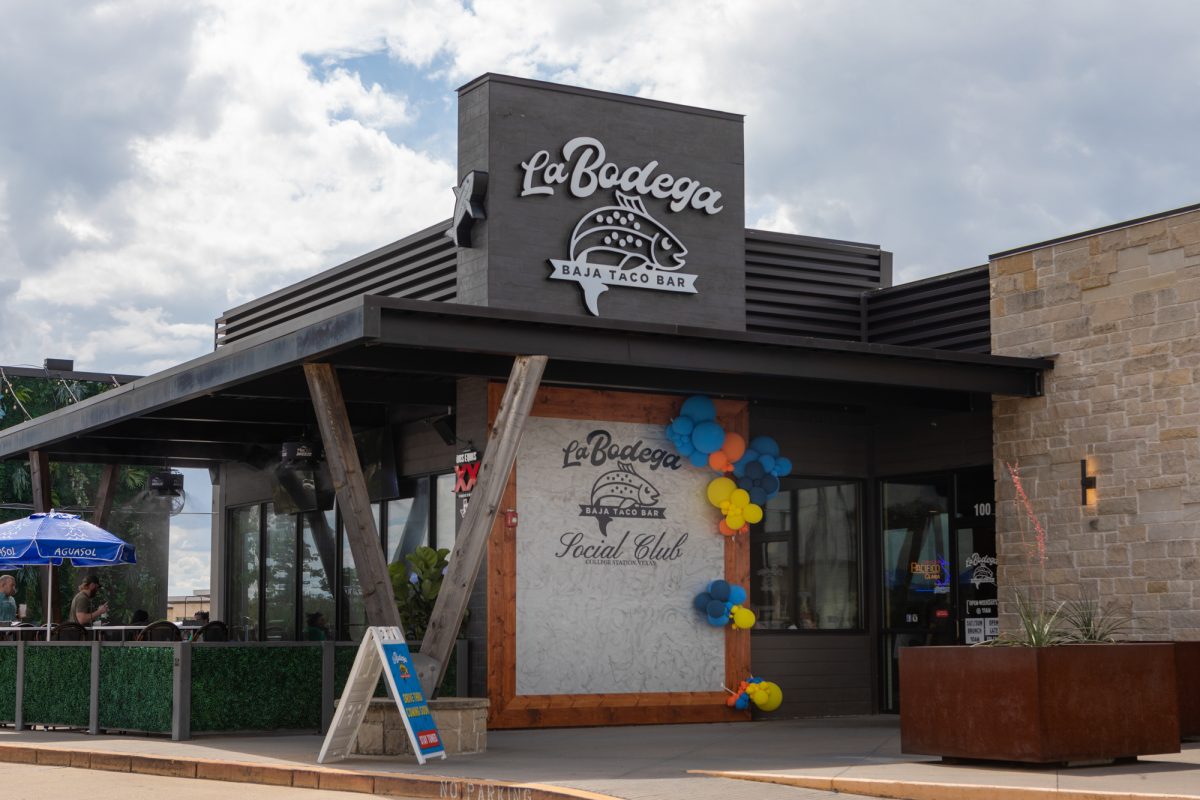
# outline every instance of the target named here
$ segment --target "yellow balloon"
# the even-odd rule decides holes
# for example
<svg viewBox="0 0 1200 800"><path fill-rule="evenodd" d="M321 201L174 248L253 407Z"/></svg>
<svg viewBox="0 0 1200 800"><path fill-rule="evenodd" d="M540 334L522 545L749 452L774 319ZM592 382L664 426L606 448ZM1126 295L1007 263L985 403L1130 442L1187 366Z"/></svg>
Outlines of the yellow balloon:
<svg viewBox="0 0 1200 800"><path fill-rule="evenodd" d="M739 513L731 513L726 518L726 523L732 530L737 531L741 529L745 524L744 518Z"/></svg>
<svg viewBox="0 0 1200 800"><path fill-rule="evenodd" d="M757 707L764 712L769 712L778 709L783 700L783 695L780 687L772 682L764 681L759 685L765 688L759 693L759 697L762 698L762 702L756 703Z"/></svg>
<svg viewBox="0 0 1200 800"><path fill-rule="evenodd" d="M750 503L743 510L743 515L746 521L751 524L756 524L762 520L763 516L763 511L762 507L756 504Z"/></svg>
<svg viewBox="0 0 1200 800"><path fill-rule="evenodd" d="M743 489L737 489L732 492L729 499L732 505L736 508L742 508L750 504L750 497L748 492Z"/></svg>
<svg viewBox="0 0 1200 800"><path fill-rule="evenodd" d="M729 501L731 495L737 488L735 483L732 479L725 477L718 477L709 483L707 490L707 497L710 503L716 507L721 507L723 503Z"/></svg>
<svg viewBox="0 0 1200 800"><path fill-rule="evenodd" d="M734 606L732 610L732 623L735 628L742 629L748 629L754 626L756 619L755 614L750 610L741 606Z"/></svg>

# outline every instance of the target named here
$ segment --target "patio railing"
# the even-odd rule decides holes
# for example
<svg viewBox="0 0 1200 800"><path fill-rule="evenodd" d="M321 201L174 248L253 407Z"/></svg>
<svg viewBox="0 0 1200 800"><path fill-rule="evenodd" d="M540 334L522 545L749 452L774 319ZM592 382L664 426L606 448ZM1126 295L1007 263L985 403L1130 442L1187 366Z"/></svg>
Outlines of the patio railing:
<svg viewBox="0 0 1200 800"><path fill-rule="evenodd" d="M159 733L180 741L196 734L247 732L325 732L333 716L334 702L345 683L358 648L356 644L327 642L207 643L177 642L29 642L0 642L0 724L12 724L19 730L37 725L103 731ZM461 640L439 695L466 696L466 642ZM382 679L375 695L387 696Z"/></svg>

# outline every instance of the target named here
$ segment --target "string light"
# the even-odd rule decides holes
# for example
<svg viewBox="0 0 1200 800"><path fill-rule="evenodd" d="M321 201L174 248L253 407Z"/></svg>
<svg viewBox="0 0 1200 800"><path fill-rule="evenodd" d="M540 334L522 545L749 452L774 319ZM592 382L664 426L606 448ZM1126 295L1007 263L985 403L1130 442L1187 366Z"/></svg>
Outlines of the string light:
<svg viewBox="0 0 1200 800"><path fill-rule="evenodd" d="M28 411L23 404L17 394L10 380L2 367L0 367L0 376L3 380L9 393L13 398L16 404L25 415L28 420L32 420L33 416Z"/></svg>

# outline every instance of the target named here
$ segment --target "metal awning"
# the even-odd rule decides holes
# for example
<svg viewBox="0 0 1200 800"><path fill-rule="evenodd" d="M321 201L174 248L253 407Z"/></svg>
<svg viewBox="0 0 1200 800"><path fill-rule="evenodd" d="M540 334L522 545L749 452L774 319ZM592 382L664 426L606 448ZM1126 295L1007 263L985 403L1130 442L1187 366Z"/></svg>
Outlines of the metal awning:
<svg viewBox="0 0 1200 800"><path fill-rule="evenodd" d="M359 430L405 421L455 403L457 377L506 378L515 354L545 354L550 360L542 383L569 386L720 395L784 402L865 406L953 408L981 395L1040 396L1043 371L1052 367L1051 361L808 338L705 330L666 325L630 323L363 295L221 348L214 352L0 432L0 459L17 458L32 450L48 453L53 460L205 466L223 462L251 460L255 450L276 450L280 442L312 432L315 419L302 367L305 362L328 362L337 368L352 425Z"/></svg>

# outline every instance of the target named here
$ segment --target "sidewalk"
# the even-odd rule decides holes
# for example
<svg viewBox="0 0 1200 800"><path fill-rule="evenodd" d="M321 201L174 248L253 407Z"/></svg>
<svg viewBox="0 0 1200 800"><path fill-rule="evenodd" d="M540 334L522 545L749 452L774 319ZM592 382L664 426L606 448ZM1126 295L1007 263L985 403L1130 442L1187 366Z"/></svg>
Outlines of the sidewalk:
<svg viewBox="0 0 1200 800"><path fill-rule="evenodd" d="M433 761L421 768L413 761L387 757L359 757L325 767L314 764L322 739L316 736L201 737L185 743L150 737L97 736L52 731L0 732L0 761L20 761L364 792L397 796L545 800L564 797L645 800L688 797L698 800L777 800L833 797L832 792L927 800L958 798L1051 798L1078 800L1151 795L1157 798L1200 798L1200 744L1185 744L1182 754L1147 757L1130 764L1065 770L953 765L899 754L898 719L881 716L751 723L490 732L488 753Z"/></svg>

